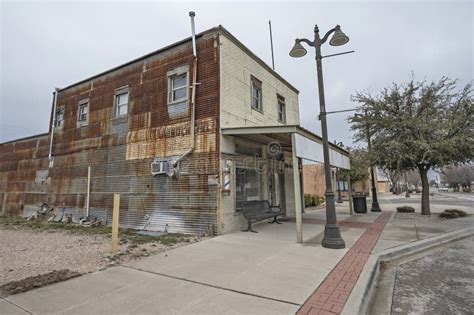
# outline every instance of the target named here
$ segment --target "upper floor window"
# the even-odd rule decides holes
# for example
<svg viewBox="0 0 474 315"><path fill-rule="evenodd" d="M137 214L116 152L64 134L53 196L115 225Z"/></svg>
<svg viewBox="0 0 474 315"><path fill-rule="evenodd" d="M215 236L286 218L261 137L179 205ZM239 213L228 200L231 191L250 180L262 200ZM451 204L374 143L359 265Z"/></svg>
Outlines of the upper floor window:
<svg viewBox="0 0 474 315"><path fill-rule="evenodd" d="M86 100L79 101L77 118L78 122L87 122L88 120L88 115L89 109L88 111L89 102L87 98Z"/></svg>
<svg viewBox="0 0 474 315"><path fill-rule="evenodd" d="M255 78L255 77L251 76L251 107L259 111L262 111L262 82Z"/></svg>
<svg viewBox="0 0 474 315"><path fill-rule="evenodd" d="M277 95L277 111L278 121L282 123L286 123L286 107L285 98L279 95Z"/></svg>
<svg viewBox="0 0 474 315"><path fill-rule="evenodd" d="M169 96L168 103L173 103L187 100L188 96L188 72L178 74L174 74L169 77Z"/></svg>
<svg viewBox="0 0 474 315"><path fill-rule="evenodd" d="M115 110L115 117L123 116L128 114L128 110L129 94L128 88L126 89L121 89L116 91L115 98L115 104L114 102Z"/></svg>
<svg viewBox="0 0 474 315"><path fill-rule="evenodd" d="M64 122L64 109L58 109L56 112L55 121L54 127L58 129L63 127Z"/></svg>
<svg viewBox="0 0 474 315"><path fill-rule="evenodd" d="M168 84L168 114L170 119L176 119L185 117L189 115L189 104L188 100L189 96L189 66L185 65L174 69L167 72Z"/></svg>

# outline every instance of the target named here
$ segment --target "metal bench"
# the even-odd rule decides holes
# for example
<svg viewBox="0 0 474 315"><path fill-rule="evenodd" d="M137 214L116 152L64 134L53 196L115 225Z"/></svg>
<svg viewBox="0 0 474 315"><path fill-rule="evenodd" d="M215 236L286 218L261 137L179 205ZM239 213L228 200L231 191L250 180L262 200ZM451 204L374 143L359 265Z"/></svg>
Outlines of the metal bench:
<svg viewBox="0 0 474 315"><path fill-rule="evenodd" d="M261 201L246 201L241 203L242 210L243 212L243 216L247 219L248 223L248 228L242 231L246 232L250 231L255 233L259 233L252 229L251 225L256 222L271 218L275 218L270 223L283 224L278 220L278 216L285 214L280 207L272 207L266 199Z"/></svg>

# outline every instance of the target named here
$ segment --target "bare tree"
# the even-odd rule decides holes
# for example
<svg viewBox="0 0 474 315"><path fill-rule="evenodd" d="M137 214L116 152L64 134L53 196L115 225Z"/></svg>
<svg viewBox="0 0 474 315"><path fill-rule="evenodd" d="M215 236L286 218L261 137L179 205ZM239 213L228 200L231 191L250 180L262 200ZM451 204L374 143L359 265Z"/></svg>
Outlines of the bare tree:
<svg viewBox="0 0 474 315"><path fill-rule="evenodd" d="M452 165L441 168L441 179L452 187L456 190L458 190L460 185L464 190L471 191L471 185L474 180L474 164L470 163L458 165Z"/></svg>

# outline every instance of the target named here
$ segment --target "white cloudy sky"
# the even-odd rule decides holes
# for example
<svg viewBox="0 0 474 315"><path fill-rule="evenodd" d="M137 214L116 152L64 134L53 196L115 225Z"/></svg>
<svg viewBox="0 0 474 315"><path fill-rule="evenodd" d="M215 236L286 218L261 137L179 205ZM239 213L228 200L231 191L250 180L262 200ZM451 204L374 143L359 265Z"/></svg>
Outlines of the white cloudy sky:
<svg viewBox="0 0 474 315"><path fill-rule="evenodd" d="M268 20L272 21L274 40L276 70L300 90L301 121L303 126L319 133L317 83L313 54L299 59L289 58L288 53L296 37L312 37L314 24L318 24L323 33L338 23L350 38L349 44L341 47L323 46L323 55L354 49L356 53L323 60L327 111L353 108L349 97L357 90L369 89L375 92L395 81L406 81L413 70L417 78L438 80L444 74L458 79L462 85L473 79L473 1L346 1L216 2L123 2L49 2L45 1L25 2L1 1L1 41L0 142L47 131L53 91L54 87L63 87L189 36L190 32L188 11L196 10L196 26L198 32L221 24L270 65L271 59L268 30ZM329 116L329 139L351 144L351 138L346 113Z"/></svg>

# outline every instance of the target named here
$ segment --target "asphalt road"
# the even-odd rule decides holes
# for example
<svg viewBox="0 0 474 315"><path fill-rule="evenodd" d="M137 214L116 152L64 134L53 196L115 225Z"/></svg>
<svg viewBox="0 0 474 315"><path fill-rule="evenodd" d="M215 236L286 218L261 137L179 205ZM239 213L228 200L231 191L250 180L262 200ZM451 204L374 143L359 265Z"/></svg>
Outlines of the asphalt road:
<svg viewBox="0 0 474 315"><path fill-rule="evenodd" d="M382 281L379 285L380 294L375 297L377 309L372 308L371 314L428 314L432 315L459 314L474 314L474 236L445 245L427 253L423 256L391 266L382 272ZM380 311L386 308L379 305L385 303L390 299L383 291L387 291L392 293L391 305L389 305L390 312ZM387 290L389 286L393 286L392 290Z"/></svg>
<svg viewBox="0 0 474 315"><path fill-rule="evenodd" d="M465 193L435 193L434 196L430 196L430 204L436 205L440 205L461 206L470 207L474 208L474 193L469 194ZM379 198L379 204L420 204L421 194L411 194L411 198L405 198L403 193L398 196L394 196L390 198ZM367 202L372 202L368 197Z"/></svg>

